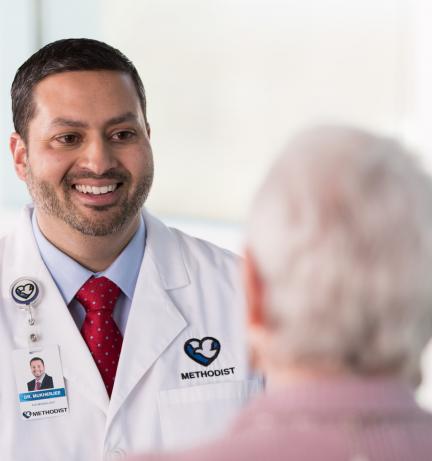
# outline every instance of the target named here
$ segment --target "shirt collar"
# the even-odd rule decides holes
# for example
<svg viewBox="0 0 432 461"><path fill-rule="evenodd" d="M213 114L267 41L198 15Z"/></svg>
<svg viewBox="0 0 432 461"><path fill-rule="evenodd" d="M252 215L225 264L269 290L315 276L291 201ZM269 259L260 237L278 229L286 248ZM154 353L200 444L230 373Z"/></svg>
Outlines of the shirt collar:
<svg viewBox="0 0 432 461"><path fill-rule="evenodd" d="M73 299L76 293L87 280L92 276L105 276L115 283L130 300L132 299L136 284L144 253L146 232L144 221L141 215L138 229L128 244L112 264L104 271L99 273L95 273L84 267L61 251L50 242L46 238L42 233L37 222L35 211L33 209L32 222L32 227L36 242L43 260L55 282L66 304L69 304Z"/></svg>

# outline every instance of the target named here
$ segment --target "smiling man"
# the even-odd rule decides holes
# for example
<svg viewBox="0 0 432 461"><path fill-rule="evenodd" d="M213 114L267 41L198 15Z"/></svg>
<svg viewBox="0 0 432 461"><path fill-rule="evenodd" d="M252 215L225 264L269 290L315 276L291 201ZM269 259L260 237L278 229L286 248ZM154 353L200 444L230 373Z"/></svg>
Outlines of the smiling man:
<svg viewBox="0 0 432 461"><path fill-rule="evenodd" d="M36 378L27 383L27 387L29 391L41 390L46 389L52 389L54 386L52 377L45 373L45 367L43 359L38 357L35 357L30 360L30 368L33 375Z"/></svg>
<svg viewBox="0 0 432 461"><path fill-rule="evenodd" d="M0 278L2 297L0 308L0 357L12 368L12 352L17 349L35 349L58 345L69 409L56 416L34 421L24 414L17 403L14 380L6 375L0 382L0 411L8 420L8 430L0 432L0 452L11 460L42 459L46 460L117 459L130 452L185 447L221 432L235 412L260 385L249 379L244 343L242 300L237 288L237 259L231 253L167 227L142 208L151 187L153 178L153 161L143 84L133 64L119 51L101 42L87 39L68 39L49 44L30 57L18 70L11 91L15 132L11 135L10 146L17 176L27 184L33 203L25 209L15 231L0 241ZM34 333L28 333L24 311L15 307L18 293L21 307L37 296L31 308ZM211 349L204 347L211 340Z"/></svg>
<svg viewBox="0 0 432 461"><path fill-rule="evenodd" d="M28 125L21 128L19 106L20 98L15 105L17 111L15 119L17 132L11 136L11 146L18 176L26 182L36 208L37 224L44 235L56 246L90 269L97 271L104 270L112 262L138 229L140 218L139 212L151 187L153 176L153 163L149 137L150 130L145 118L133 81L129 75L123 72L106 70L92 71L83 70L58 73L46 77L36 85L33 91L32 106ZM105 246L108 239L111 247L101 253L99 245ZM18 93L19 80L14 83L13 93ZM99 239L90 237L107 237Z"/></svg>

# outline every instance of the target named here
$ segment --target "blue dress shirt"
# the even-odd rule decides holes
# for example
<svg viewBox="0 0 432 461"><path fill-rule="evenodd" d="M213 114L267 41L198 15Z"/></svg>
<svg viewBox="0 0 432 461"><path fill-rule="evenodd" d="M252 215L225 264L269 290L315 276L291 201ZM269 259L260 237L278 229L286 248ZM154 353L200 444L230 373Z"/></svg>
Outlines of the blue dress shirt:
<svg viewBox="0 0 432 461"><path fill-rule="evenodd" d="M33 232L42 258L57 286L78 328L81 329L85 316L85 311L83 307L74 297L83 284L92 276L105 276L115 283L120 288L122 292L117 302L113 313L113 317L122 334L124 335L131 304L145 249L145 239L146 233L144 221L141 215L139 227L131 240L112 264L103 272L95 273L84 267L50 243L42 233L37 222L36 214L33 210L32 221Z"/></svg>

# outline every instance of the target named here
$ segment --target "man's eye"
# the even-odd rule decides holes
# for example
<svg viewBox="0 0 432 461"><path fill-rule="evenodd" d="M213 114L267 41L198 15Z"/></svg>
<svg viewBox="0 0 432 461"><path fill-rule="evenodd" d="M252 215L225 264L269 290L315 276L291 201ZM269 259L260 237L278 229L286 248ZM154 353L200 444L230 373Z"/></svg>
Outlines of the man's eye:
<svg viewBox="0 0 432 461"><path fill-rule="evenodd" d="M55 138L56 140L57 141L61 143L61 144L70 145L76 144L79 140L79 138L77 135L73 134L67 134L65 135L59 136Z"/></svg>
<svg viewBox="0 0 432 461"><path fill-rule="evenodd" d="M120 131L113 134L111 137L114 141L126 141L130 140L135 137L135 132L131 131L126 131L125 129L124 131Z"/></svg>

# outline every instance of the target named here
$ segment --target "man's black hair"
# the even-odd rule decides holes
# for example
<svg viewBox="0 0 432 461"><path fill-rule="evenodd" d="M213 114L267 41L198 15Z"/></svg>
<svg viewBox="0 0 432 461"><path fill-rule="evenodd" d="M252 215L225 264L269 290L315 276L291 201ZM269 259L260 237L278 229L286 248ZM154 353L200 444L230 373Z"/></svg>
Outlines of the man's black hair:
<svg viewBox="0 0 432 461"><path fill-rule="evenodd" d="M30 360L30 364L31 366L32 362L37 361L41 361L44 367L44 362L42 358L38 357L35 357Z"/></svg>
<svg viewBox="0 0 432 461"><path fill-rule="evenodd" d="M53 42L43 47L22 64L16 74L11 89L13 121L16 132L26 141L29 123L35 113L35 105L33 99L33 90L36 84L48 76L64 72L77 71L109 70L123 72L131 76L137 92L147 125L146 110L146 100L144 87L140 77L133 63L120 51L100 41L84 38L64 39Z"/></svg>

